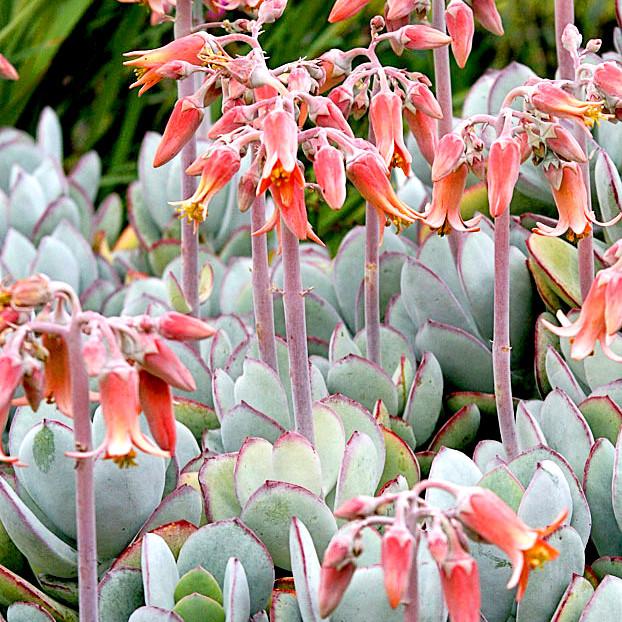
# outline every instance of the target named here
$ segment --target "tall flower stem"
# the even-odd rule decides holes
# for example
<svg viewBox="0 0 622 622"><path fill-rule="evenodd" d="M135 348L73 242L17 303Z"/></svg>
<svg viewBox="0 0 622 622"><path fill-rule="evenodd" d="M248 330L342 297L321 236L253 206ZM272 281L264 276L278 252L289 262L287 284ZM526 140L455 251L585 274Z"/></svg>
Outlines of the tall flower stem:
<svg viewBox="0 0 622 622"><path fill-rule="evenodd" d="M380 221L378 213L372 205L367 202L365 227L366 233L365 248L364 293L365 324L367 347L367 358L376 364L380 365L380 313L379 290L379 271Z"/></svg>
<svg viewBox="0 0 622 622"><path fill-rule="evenodd" d="M79 617L82 622L98 622L98 588L95 507L94 478L94 458L78 458L75 469L76 485L76 506L79 594ZM88 377L82 354L82 336L78 319L74 313L66 338L71 370L71 387L75 445L78 452L92 451L92 441Z"/></svg>
<svg viewBox="0 0 622 622"><path fill-rule="evenodd" d="M272 290L270 278L268 258L267 235L260 235L251 237L252 253L252 290L255 326L261 360L273 369L277 371L277 363L276 342L274 330L274 320ZM258 230L265 224L265 200L263 195L256 198L251 208L251 223L253 232Z"/></svg>
<svg viewBox="0 0 622 622"><path fill-rule="evenodd" d="M312 415L312 401L308 355L304 297L301 274L299 246L299 240L288 228L286 224L282 218L281 223L282 249L282 256L284 276L284 306L289 362L289 370L293 401L295 429L314 445L314 431Z"/></svg>
<svg viewBox="0 0 622 622"><path fill-rule="evenodd" d="M564 31L568 24L574 24L575 17L574 8L574 0L555 0L555 21L557 52L560 78L573 81L576 79L574 62L569 52L563 47L562 38ZM582 299L586 297L594 278L594 266L593 237L591 233L579 241L578 248L579 277ZM588 191L588 208L591 204L590 187L590 174L589 163L584 163L581 167L586 187ZM587 139L583 130L578 128L575 134L583 149L587 152Z"/></svg>
<svg viewBox="0 0 622 622"><path fill-rule="evenodd" d="M439 122L439 138L452 131L453 125L453 115L452 92L449 53L449 46L444 46L433 50L435 81L436 97L441 107L443 117ZM445 0L433 0L433 26L444 34L446 33L445 7Z"/></svg>
<svg viewBox="0 0 622 622"><path fill-rule="evenodd" d="M182 279L182 286L185 297L191 309L191 313L196 316L199 314L198 267L198 232L194 230L194 224L183 220L181 235ZM195 178L185 174L185 169L196 159L196 138L189 140L181 151L182 184L182 199L186 199L193 195L197 186ZM193 25L193 0L177 0L174 33L176 40L191 33ZM191 95L194 91L194 78L189 78L178 81L178 97L180 98Z"/></svg>
<svg viewBox="0 0 622 622"><path fill-rule="evenodd" d="M510 310L510 264L509 260L510 246L510 213L509 208L495 219L494 242L495 265L494 280L494 293L493 344L492 349L495 396L501 439L508 458L512 460L518 453L518 444L513 404L511 378Z"/></svg>

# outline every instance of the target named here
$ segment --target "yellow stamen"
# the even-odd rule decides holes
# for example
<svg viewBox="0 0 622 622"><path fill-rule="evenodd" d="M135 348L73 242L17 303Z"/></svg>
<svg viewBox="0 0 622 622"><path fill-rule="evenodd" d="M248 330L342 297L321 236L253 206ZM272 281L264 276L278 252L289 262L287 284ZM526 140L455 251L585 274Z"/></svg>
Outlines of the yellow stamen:
<svg viewBox="0 0 622 622"><path fill-rule="evenodd" d="M189 200L180 204L176 211L180 219L185 219L189 222L193 223L196 230L200 224L207 219L208 211L202 203Z"/></svg>
<svg viewBox="0 0 622 622"><path fill-rule="evenodd" d="M123 456L116 456L111 458L114 463L121 469L137 466L136 457L136 452L132 449L129 453Z"/></svg>
<svg viewBox="0 0 622 622"><path fill-rule="evenodd" d="M291 174L285 171L280 165L276 165L272 170L270 176L271 182L277 186L278 188L282 183L286 183L290 178Z"/></svg>

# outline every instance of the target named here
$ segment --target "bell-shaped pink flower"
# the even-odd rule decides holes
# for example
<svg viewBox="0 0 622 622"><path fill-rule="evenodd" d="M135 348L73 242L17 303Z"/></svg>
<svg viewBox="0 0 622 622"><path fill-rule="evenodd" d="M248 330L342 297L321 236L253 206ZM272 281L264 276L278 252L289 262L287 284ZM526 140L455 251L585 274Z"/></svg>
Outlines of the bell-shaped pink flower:
<svg viewBox="0 0 622 622"><path fill-rule="evenodd" d="M439 567L442 587L451 622L480 622L481 599L478 567L476 561L461 548L457 548Z"/></svg>
<svg viewBox="0 0 622 622"><path fill-rule="evenodd" d="M69 417L73 417L71 387L71 380L69 355L66 343L62 337L46 333L42 337L42 343L48 354L45 364L45 395L47 399L53 399L58 409L65 415Z"/></svg>
<svg viewBox="0 0 622 622"><path fill-rule="evenodd" d="M434 161L436 152L438 148L438 125L437 120L420 110L411 111L407 108L404 108L404 115L410 130L416 141L421 153L428 163L432 165Z"/></svg>
<svg viewBox="0 0 622 622"><path fill-rule="evenodd" d="M415 539L412 533L403 525L395 522L384 533L381 546L381 559L384 575L385 590L391 607L396 608L400 603L405 594L415 553Z"/></svg>
<svg viewBox="0 0 622 622"><path fill-rule="evenodd" d="M137 357L137 361L143 369L165 381L168 384L183 391L196 391L196 385L193 377L189 370L183 365L175 353L165 344L163 340L152 335L141 335L143 350Z"/></svg>
<svg viewBox="0 0 622 622"><path fill-rule="evenodd" d="M406 100L407 104L435 119L442 119L443 115L441 107L428 85L420 81L415 81L407 91Z"/></svg>
<svg viewBox="0 0 622 622"><path fill-rule="evenodd" d="M560 87L550 82L543 81L537 85L531 97L531 101L535 108L541 112L563 118L567 118L583 123L588 127L593 127L594 123L604 117L602 113L603 104L599 101L582 101L571 95Z"/></svg>
<svg viewBox="0 0 622 622"><path fill-rule="evenodd" d="M206 43L204 36L197 33L177 39L162 47L151 50L129 52L123 55L138 57L124 62L124 65L134 68L138 79L131 87L140 86L139 96L162 80L164 76L157 71L168 63L175 61L180 61L199 66L203 64L199 56Z"/></svg>
<svg viewBox="0 0 622 622"><path fill-rule="evenodd" d="M600 343L603 352L611 359L618 362L622 362L622 358L615 354L610 347L615 335L622 327L622 272L617 265L600 271L596 276L584 301L578 317L572 323L560 310L557 315L562 327L556 326L546 321L544 322L547 328L557 335L569 338L571 343L571 357L577 360L582 360L593 353L596 343Z"/></svg>
<svg viewBox="0 0 622 622"><path fill-rule="evenodd" d="M432 167L432 181L435 182L455 171L464 160L465 152L465 143L461 136L452 132L444 135L439 142L434 159Z"/></svg>
<svg viewBox="0 0 622 622"><path fill-rule="evenodd" d="M388 20L393 21L408 17L414 10L415 0L386 0L386 8L387 6L386 16Z"/></svg>
<svg viewBox="0 0 622 622"><path fill-rule="evenodd" d="M344 162L342 153L336 148L326 144L316 152L313 163L314 172L323 197L331 209L337 210L342 207L346 197L346 176Z"/></svg>
<svg viewBox="0 0 622 622"><path fill-rule="evenodd" d="M491 491L477 487L468 487L462 489L457 498L457 519L487 542L493 544L506 553L512 563L513 573L507 586L509 590L518 585L516 601L521 599L527 586L529 571L542 566L545 562L558 558L559 552L544 539L557 530L567 520L568 512L564 512L550 525L542 529L534 529L527 526L506 503Z"/></svg>
<svg viewBox="0 0 622 622"><path fill-rule="evenodd" d="M454 230L465 232L472 232L480 230L477 225L481 217L477 216L466 222L461 217L460 206L465 187L468 170L466 164L461 164L458 168L433 184L432 202L422 216L423 222L432 230L442 236Z"/></svg>
<svg viewBox="0 0 622 622"><path fill-rule="evenodd" d="M328 19L329 23L333 23L345 20L355 15L365 7L371 0L336 0Z"/></svg>
<svg viewBox="0 0 622 622"><path fill-rule="evenodd" d="M400 200L393 189L389 180L389 172L380 156L370 151L362 151L346 164L347 176L363 197L367 201L377 210L381 217L381 226L387 218L399 226L411 224L421 216Z"/></svg>
<svg viewBox="0 0 622 622"><path fill-rule="evenodd" d="M338 606L346 590L349 585L356 570L356 566L354 562L350 562L340 567L322 566L320 570L320 583L318 593L318 607L320 617L327 618Z"/></svg>
<svg viewBox="0 0 622 622"><path fill-rule="evenodd" d="M472 0L472 10L477 21L485 28L492 33L498 36L502 36L504 33L501 17L496 7L495 0Z"/></svg>
<svg viewBox="0 0 622 622"><path fill-rule="evenodd" d="M14 81L19 79L19 74L10 62L6 59L7 58L0 53L0 78Z"/></svg>
<svg viewBox="0 0 622 622"><path fill-rule="evenodd" d="M349 136L353 136L352 130L346 120L340 108L328 97L317 96L305 98L307 103L311 120L319 127L331 127L340 130Z"/></svg>
<svg viewBox="0 0 622 622"><path fill-rule="evenodd" d="M395 36L408 50L430 50L445 46L450 44L453 39L437 29L424 24L415 24L413 25L407 25L395 32Z"/></svg>
<svg viewBox="0 0 622 622"><path fill-rule="evenodd" d="M153 163L156 168L168 162L175 157L192 137L200 125L204 115L203 110L197 106L197 102L191 97L186 97L177 101L167 124L163 135L156 152Z"/></svg>
<svg viewBox="0 0 622 622"><path fill-rule="evenodd" d="M451 0L446 10L446 20L448 32L452 39L451 44L454 57L459 67L464 68L471 52L474 33L474 21L473 12L471 8L461 0Z"/></svg>
<svg viewBox="0 0 622 622"><path fill-rule="evenodd" d="M607 61L596 66L593 75L593 83L605 97L609 98L615 101L622 101L622 67L619 63L612 61Z"/></svg>
<svg viewBox="0 0 622 622"><path fill-rule="evenodd" d="M371 101L369 111L370 122L374 133L377 148L384 160L387 167L400 167L405 175L409 175L412 158L406 147L403 137L402 106L402 99L396 94L389 91L380 91Z"/></svg>
<svg viewBox="0 0 622 622"><path fill-rule="evenodd" d="M491 216L495 218L504 213L509 207L519 175L521 162L521 149L517 141L508 136L499 136L492 144L489 152L487 178L489 207Z"/></svg>
<svg viewBox="0 0 622 622"><path fill-rule="evenodd" d="M161 336L167 339L178 340L199 340L211 337L216 333L216 330L206 322L198 318L172 311L170 311L161 315L157 320L158 331Z"/></svg>
<svg viewBox="0 0 622 622"><path fill-rule="evenodd" d="M209 203L218 192L230 181L240 168L241 160L239 151L224 143L220 143L204 156L200 156L185 172L190 175L201 174L201 178L197 189L193 195L184 201L173 203L179 205L178 210L182 218L186 218L189 222L193 222L196 227L207 218Z"/></svg>
<svg viewBox="0 0 622 622"><path fill-rule="evenodd" d="M583 149L579 144L575 137L566 129L559 124L555 124L552 129L554 136L547 136L546 141L547 147L563 159L581 163L587 162L587 157Z"/></svg>
<svg viewBox="0 0 622 622"><path fill-rule="evenodd" d="M161 449L174 455L176 444L176 425L170 386L163 380L142 369L139 372L139 399L141 408L147 420L150 431L156 443Z"/></svg>
<svg viewBox="0 0 622 622"><path fill-rule="evenodd" d="M12 352L8 347L6 351L0 354L0 434L5 429L8 419L11 406L11 402L15 391L22 380L24 367L21 359L16 353ZM19 459L6 455L3 451L0 442L0 462L16 463Z"/></svg>

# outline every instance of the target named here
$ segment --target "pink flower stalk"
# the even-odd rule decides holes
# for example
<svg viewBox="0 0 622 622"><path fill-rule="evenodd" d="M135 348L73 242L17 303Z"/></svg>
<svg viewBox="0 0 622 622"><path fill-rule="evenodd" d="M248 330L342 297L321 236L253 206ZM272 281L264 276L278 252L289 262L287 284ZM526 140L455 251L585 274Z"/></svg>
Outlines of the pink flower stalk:
<svg viewBox="0 0 622 622"><path fill-rule="evenodd" d="M215 146L208 154L198 157L195 161L185 172L189 175L201 174L200 182L194 194L186 200L172 203L179 206L178 211L181 218L186 218L189 222L193 222L196 229L200 223L205 221L207 217L209 204L215 195L230 181L240 168L241 162L240 154L238 150L228 145L220 143Z"/></svg>
<svg viewBox="0 0 622 622"><path fill-rule="evenodd" d="M491 216L495 218L504 213L509 207L519 175L521 162L521 149L517 141L508 136L499 136L492 144L489 152L487 178L489 206Z"/></svg>
<svg viewBox="0 0 622 622"><path fill-rule="evenodd" d="M457 169L433 184L432 202L422 216L422 220L431 230L435 231L441 236L448 234L453 230L468 232L479 231L477 225L481 217L479 215L468 221L463 220L460 210L460 206L465 187L468 170L466 164L461 164Z"/></svg>
<svg viewBox="0 0 622 622"><path fill-rule="evenodd" d="M363 9L371 0L336 0L336 1L330 13L328 20L331 23L342 21L351 18Z"/></svg>
<svg viewBox="0 0 622 622"><path fill-rule="evenodd" d="M346 196L346 175L342 153L337 149L330 145L326 144L316 152L313 163L314 172L323 197L331 209L336 210L340 209L344 204Z"/></svg>
<svg viewBox="0 0 622 622"><path fill-rule="evenodd" d="M157 320L158 331L161 336L167 339L178 340L199 340L208 338L213 336L217 332L214 328L202 320L188 315L171 311L163 314Z"/></svg>
<svg viewBox="0 0 622 622"><path fill-rule="evenodd" d="M485 29L498 36L502 36L504 33L501 17L496 7L495 0L472 0L472 8L474 15L477 20Z"/></svg>
<svg viewBox="0 0 622 622"><path fill-rule="evenodd" d="M452 39L435 28L424 24L415 24L413 25L407 25L395 32L395 38L400 41L405 48L411 50L431 50L451 44Z"/></svg>
<svg viewBox="0 0 622 622"><path fill-rule="evenodd" d="M464 160L465 150L465 143L461 136L453 132L444 135L439 142L434 159L432 167L432 181L435 182L441 179L457 169Z"/></svg>
<svg viewBox="0 0 622 622"><path fill-rule="evenodd" d="M589 208L587 190L582 172L577 162L563 162L559 168L549 167L545 170L559 214L559 220L557 226L553 228L540 223L532 230L536 233L553 237L562 235L567 232L574 239L582 239L591 232L593 222L607 226L613 224L621 218L622 214L605 223L598 223L593 212Z"/></svg>
<svg viewBox="0 0 622 622"><path fill-rule="evenodd" d="M138 56L131 60L125 61L124 65L134 68L138 79L130 88L141 86L139 93L141 95L163 79L163 75L159 71L168 63L181 61L202 67L203 61L198 57L206 44L205 38L200 34L191 34L184 37L177 39L162 47L151 50L135 51L124 54L126 56Z"/></svg>
<svg viewBox="0 0 622 622"><path fill-rule="evenodd" d="M20 357L16 354L9 350L0 354L0 433L5 429L8 419L13 396L23 377L23 363ZM16 463L18 459L14 457L10 457L4 453L0 441L0 462Z"/></svg>
<svg viewBox="0 0 622 622"><path fill-rule="evenodd" d="M6 59L7 58L0 53L0 78L11 80L15 81L19 79L19 74L10 62Z"/></svg>
<svg viewBox="0 0 622 622"><path fill-rule="evenodd" d="M436 119L420 110L411 111L405 107L404 114L410 130L413 135L422 154L429 164L433 164L438 146L438 123Z"/></svg>
<svg viewBox="0 0 622 622"><path fill-rule="evenodd" d="M103 415L106 426L106 436L100 447L86 455L97 455L103 451L105 459L111 459L121 468L135 465L135 448L146 453L161 457L170 457L170 452L162 450L149 441L140 430L139 417L141 410L139 399L139 384L138 371L121 359L114 361L110 361L100 376L99 385L100 397ZM86 454L78 452L69 454L73 457L82 457Z"/></svg>
<svg viewBox="0 0 622 622"><path fill-rule="evenodd" d="M416 220L420 218L419 214L400 200L393 189L389 180L389 172L382 158L370 151L360 151L346 166L347 176L355 186L366 201L370 203L379 213L382 225L388 219L399 226L412 224Z"/></svg>
<svg viewBox="0 0 622 622"><path fill-rule="evenodd" d="M151 25L154 26L164 21L176 3L175 0L117 0L122 3L130 3L147 5L151 12Z"/></svg>
<svg viewBox="0 0 622 622"><path fill-rule="evenodd" d="M155 155L153 165L156 168L168 162L176 156L184 146L194 135L201 123L204 115L203 110L197 104L193 97L186 97L177 101L174 107Z"/></svg>
<svg viewBox="0 0 622 622"><path fill-rule="evenodd" d="M568 93L558 86L549 82L542 81L537 85L531 97L531 101L535 108L541 112L563 118L567 118L584 124L588 127L593 127L595 122L604 117L602 113L603 105L602 101L591 101L585 102L578 99Z"/></svg>
<svg viewBox="0 0 622 622"><path fill-rule="evenodd" d="M583 303L581 310L577 319L572 323L560 310L557 315L562 327L555 326L549 322L544 321L547 328L557 335L569 338L571 343L571 357L577 360L581 360L592 354L596 343L600 343L602 349L606 356L615 361L622 362L622 358L614 353L610 347L616 334L622 327L622 272L617 265L600 271L596 276Z"/></svg>
<svg viewBox="0 0 622 622"><path fill-rule="evenodd" d="M558 557L559 552L544 539L558 530L565 521L568 515L566 510L550 525L542 529L532 529L523 522L508 505L491 491L476 487L466 487L459 491L456 508L458 520L486 541L497 546L506 553L512 563L513 573L507 585L508 589L518 586L516 600L520 601L527 587L529 572Z"/></svg>
<svg viewBox="0 0 622 622"><path fill-rule="evenodd" d="M464 68L471 52L474 33L474 21L473 12L471 8L461 0L451 0L446 10L445 14L448 34L451 36L451 46L454 57L459 67Z"/></svg>
<svg viewBox="0 0 622 622"><path fill-rule="evenodd" d="M139 373L139 399L141 408L147 420L150 431L157 445L163 450L169 452L171 456L175 454L176 440L176 427L171 390L169 385L163 380L141 369Z"/></svg>
<svg viewBox="0 0 622 622"><path fill-rule="evenodd" d="M320 572L320 583L318 593L318 605L320 617L327 618L338 606L346 590L349 585L356 570L356 566L354 562L349 562L340 567L322 566Z"/></svg>
<svg viewBox="0 0 622 622"><path fill-rule="evenodd" d="M415 537L404 525L394 522L385 532L382 539L381 556L384 575L384 583L390 606L395 609L400 603L405 594L415 553Z"/></svg>
<svg viewBox="0 0 622 622"><path fill-rule="evenodd" d="M403 135L402 108L402 99L396 94L389 91L382 91L372 98L369 110L370 123L374 133L377 148L388 168L399 167L407 177L410 173L410 165L412 158L404 142Z"/></svg>

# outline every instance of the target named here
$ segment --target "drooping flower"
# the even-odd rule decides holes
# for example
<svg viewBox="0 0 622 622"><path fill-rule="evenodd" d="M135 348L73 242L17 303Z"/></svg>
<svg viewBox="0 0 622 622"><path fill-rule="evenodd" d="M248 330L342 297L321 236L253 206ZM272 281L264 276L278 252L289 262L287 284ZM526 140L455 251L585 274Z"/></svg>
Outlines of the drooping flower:
<svg viewBox="0 0 622 622"><path fill-rule="evenodd" d="M437 29L424 24L412 24L401 28L395 32L395 37L406 49L413 50L430 50L445 46L450 44L452 39L448 36Z"/></svg>
<svg viewBox="0 0 622 622"><path fill-rule="evenodd" d="M432 181L435 182L441 179L457 169L460 164L464 161L465 155L465 143L462 137L455 133L451 132L444 135L439 142L435 155L432 168Z"/></svg>
<svg viewBox="0 0 622 622"><path fill-rule="evenodd" d="M0 78L14 81L19 79L19 74L10 62L6 59L7 58L0 53Z"/></svg>
<svg viewBox="0 0 622 622"><path fill-rule="evenodd" d="M161 336L167 339L178 340L199 340L209 338L215 334L216 330L206 322L200 319L184 314L173 311L169 311L161 315L157 320L158 331Z"/></svg>
<svg viewBox="0 0 622 622"><path fill-rule="evenodd" d="M543 81L537 85L531 97L531 101L535 108L541 112L563 118L571 119L582 123L589 127L593 127L595 122L607 117L602 113L603 105L602 101L590 101L584 102L571 95L558 86L549 82Z"/></svg>
<svg viewBox="0 0 622 622"><path fill-rule="evenodd" d="M582 171L576 162L563 162L559 168L551 166L545 169L545 174L549 182L559 215L559 220L557 226L553 228L539 222L533 231L539 234L553 237L562 235L568 232L573 239L581 239L590 233L593 222L607 227L621 219L622 214L605 223L600 223L596 220L594 212L589 209L588 196Z"/></svg>
<svg viewBox="0 0 622 622"><path fill-rule="evenodd" d="M404 114L410 130L413 135L422 154L429 164L433 164L438 146L438 133L437 128L438 126L437 119L420 110L416 110L413 112L405 107Z"/></svg>
<svg viewBox="0 0 622 622"><path fill-rule="evenodd" d="M391 21L395 21L409 16L414 10L415 0L386 0L387 9L386 14L387 19Z"/></svg>
<svg viewBox="0 0 622 622"><path fill-rule="evenodd" d="M504 213L509 207L519 175L521 162L521 149L517 141L508 136L501 136L492 143L489 153L487 177L488 195L490 211L491 216L495 218Z"/></svg>
<svg viewBox="0 0 622 622"><path fill-rule="evenodd" d="M177 206L181 218L185 218L190 222L194 223L195 227L207 219L209 203L218 192L230 181L240 168L241 162L240 154L238 150L226 144L219 143L210 150L206 155L198 157L192 165L185 172L190 175L202 174L196 191L191 197L183 201L172 203Z"/></svg>
<svg viewBox="0 0 622 622"><path fill-rule="evenodd" d="M461 490L457 497L456 514L458 520L489 543L493 544L506 553L512 563L513 573L507 585L508 589L518 586L516 600L520 601L526 589L530 571L540 567L545 563L558 557L560 553L544 539L559 529L567 519L568 511L563 512L551 525L541 529L534 529L527 526L506 503L491 491L477 487L466 487Z"/></svg>
<svg viewBox="0 0 622 622"><path fill-rule="evenodd" d="M596 343L599 343L606 356L615 361L622 362L622 358L614 353L610 347L616 334L622 327L622 272L617 265L598 272L583 303L579 316L572 323L560 310L557 315L562 327L544 321L545 326L554 333L560 336L569 338L571 345L571 357L577 360L581 360L593 353Z"/></svg>
<svg viewBox="0 0 622 622"><path fill-rule="evenodd" d="M495 0L472 0L472 9L475 17L482 26L492 33L498 36L502 36L504 33L501 17L496 7Z"/></svg>
<svg viewBox="0 0 622 622"><path fill-rule="evenodd" d="M409 175L412 158L404 142L403 135L402 108L402 99L396 94L389 91L380 91L371 101L369 111L370 122L374 133L377 148L388 167L400 167L405 175Z"/></svg>
<svg viewBox="0 0 622 622"><path fill-rule="evenodd" d="M355 15L365 7L371 0L336 0L328 19L329 23L333 23L345 20Z"/></svg>
<svg viewBox="0 0 622 622"><path fill-rule="evenodd" d="M318 592L318 603L319 613L322 618L327 618L338 606L346 590L349 585L356 570L356 563L350 562L338 568L323 565L320 570L320 582Z"/></svg>
<svg viewBox="0 0 622 622"><path fill-rule="evenodd" d="M461 0L451 0L446 10L446 20L448 33L451 37L451 45L454 57L459 67L464 67L471 52L474 33L474 21L473 12L471 8Z"/></svg>
<svg viewBox="0 0 622 622"><path fill-rule="evenodd" d="M480 230L477 226L481 216L477 216L465 222L461 217L460 206L465 187L468 172L467 165L463 163L459 165L457 169L446 175L434 183L431 203L421 217L423 221L428 227L442 236L454 230L465 232L472 232Z"/></svg>
<svg viewBox="0 0 622 622"><path fill-rule="evenodd" d="M565 160L582 163L587 162L587 157L583 149L579 144L575 137L567 129L556 123L551 129L545 140L548 148Z"/></svg>
<svg viewBox="0 0 622 622"><path fill-rule="evenodd" d="M44 371L45 375L45 387L44 391L45 395L48 400L54 400L58 409L65 415L69 417L73 416L72 406L70 365L68 349L65 340L61 337L53 334L45 333L42 337L42 345L47 350L48 355L45 361Z"/></svg>
<svg viewBox="0 0 622 622"><path fill-rule="evenodd" d="M390 183L388 170L379 154L369 150L362 150L346 164L347 176L363 197L367 201L377 210L381 217L381 225L388 219L399 227L411 224L421 216L398 198Z"/></svg>
<svg viewBox="0 0 622 622"><path fill-rule="evenodd" d="M395 522L384 533L381 546L381 562L383 567L385 588L390 606L394 609L399 605L405 594L415 553L415 539L412 533L402 524Z"/></svg>
<svg viewBox="0 0 622 622"><path fill-rule="evenodd" d="M163 380L142 369L139 372L139 399L141 408L147 420L150 431L155 441L160 448L174 455L176 443L176 427L171 390L169 385Z"/></svg>
<svg viewBox="0 0 622 622"><path fill-rule="evenodd" d="M314 172L323 197L331 209L337 210L342 207L346 197L346 176L343 157L342 153L337 149L326 143L316 152L313 163Z"/></svg>
<svg viewBox="0 0 622 622"><path fill-rule="evenodd" d="M593 83L606 98L613 100L614 104L622 102L622 66L616 62L612 61L607 61L596 66L593 75Z"/></svg>

